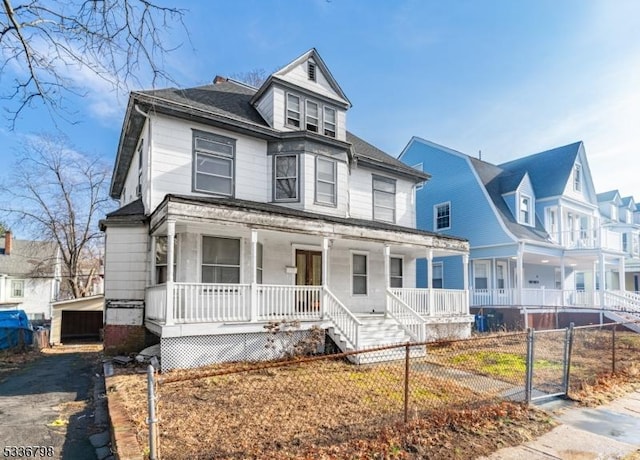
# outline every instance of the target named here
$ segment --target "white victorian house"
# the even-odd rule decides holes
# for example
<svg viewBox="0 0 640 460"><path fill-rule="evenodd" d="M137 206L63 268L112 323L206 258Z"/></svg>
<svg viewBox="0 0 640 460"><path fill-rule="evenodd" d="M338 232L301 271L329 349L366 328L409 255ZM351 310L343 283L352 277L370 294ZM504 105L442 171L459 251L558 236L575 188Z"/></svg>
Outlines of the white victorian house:
<svg viewBox="0 0 640 460"><path fill-rule="evenodd" d="M110 352L143 346L145 333L160 338L163 369L198 366L212 362L271 358L264 326L270 321L285 319L300 320L300 337L313 326L322 327L342 351L445 336L465 337L471 331L466 280L459 289L416 289L416 259L451 258L467 274L468 241L416 228L415 191L430 175L408 166L347 131L346 114L351 104L314 48L270 76L259 89L220 76L210 85L185 89L173 88L132 93L126 111L113 174L111 194L122 206L100 223L106 234L105 275L105 349Z"/></svg>

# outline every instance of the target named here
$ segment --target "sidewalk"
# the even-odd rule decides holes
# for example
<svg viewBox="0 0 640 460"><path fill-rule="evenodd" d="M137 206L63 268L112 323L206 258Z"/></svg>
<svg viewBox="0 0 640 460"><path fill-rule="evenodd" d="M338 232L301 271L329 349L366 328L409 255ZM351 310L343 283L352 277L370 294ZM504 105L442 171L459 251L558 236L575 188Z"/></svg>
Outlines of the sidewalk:
<svg viewBox="0 0 640 460"><path fill-rule="evenodd" d="M515 460L560 459L564 460L619 459L640 459L640 390L596 408L581 408L573 405L551 402L538 406L547 411L561 424L548 433L535 440L519 446L502 449L483 459L498 460Z"/></svg>

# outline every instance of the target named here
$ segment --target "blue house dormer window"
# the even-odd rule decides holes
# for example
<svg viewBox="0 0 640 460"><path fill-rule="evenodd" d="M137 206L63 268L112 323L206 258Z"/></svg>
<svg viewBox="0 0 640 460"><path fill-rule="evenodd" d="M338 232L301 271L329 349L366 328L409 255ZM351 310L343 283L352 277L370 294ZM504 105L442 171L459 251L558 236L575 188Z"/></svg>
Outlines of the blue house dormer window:
<svg viewBox="0 0 640 460"><path fill-rule="evenodd" d="M574 165L573 178L573 185L574 191L578 191L578 192L582 191L582 182L581 165L577 163Z"/></svg>
<svg viewBox="0 0 640 460"><path fill-rule="evenodd" d="M527 225L532 225L532 215L531 202L531 198L525 195L521 195L520 199L519 216L519 223Z"/></svg>

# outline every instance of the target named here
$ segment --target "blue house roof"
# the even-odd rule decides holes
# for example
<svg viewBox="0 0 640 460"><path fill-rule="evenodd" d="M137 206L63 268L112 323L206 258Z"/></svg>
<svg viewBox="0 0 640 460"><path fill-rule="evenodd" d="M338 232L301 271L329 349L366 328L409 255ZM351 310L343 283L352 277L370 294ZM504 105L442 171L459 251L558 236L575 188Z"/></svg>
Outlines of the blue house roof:
<svg viewBox="0 0 640 460"><path fill-rule="evenodd" d="M571 144L545 151L501 164L499 167L514 174L528 173L537 198L542 198L561 195L564 191L566 185L571 173L582 142L579 141Z"/></svg>

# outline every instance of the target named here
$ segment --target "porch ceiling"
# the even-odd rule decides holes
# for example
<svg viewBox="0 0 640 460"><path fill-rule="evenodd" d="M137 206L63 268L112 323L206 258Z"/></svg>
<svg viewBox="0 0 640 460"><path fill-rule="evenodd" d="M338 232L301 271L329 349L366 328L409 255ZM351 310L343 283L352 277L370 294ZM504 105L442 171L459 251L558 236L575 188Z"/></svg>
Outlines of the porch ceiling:
<svg viewBox="0 0 640 460"><path fill-rule="evenodd" d="M425 254L427 249L433 249L435 256L462 254L468 254L469 246L466 240L431 233L384 223L328 216L295 210L269 204L217 199L195 199L191 197L177 197L169 195L151 216L151 234L160 235L165 233L167 220L175 220L177 231L189 229L206 233L217 232L237 236L246 236L254 229L261 233L288 235L291 240L292 233L298 239L319 242L324 237L334 240L341 239L390 245L399 251L403 248L412 253L417 250Z"/></svg>

